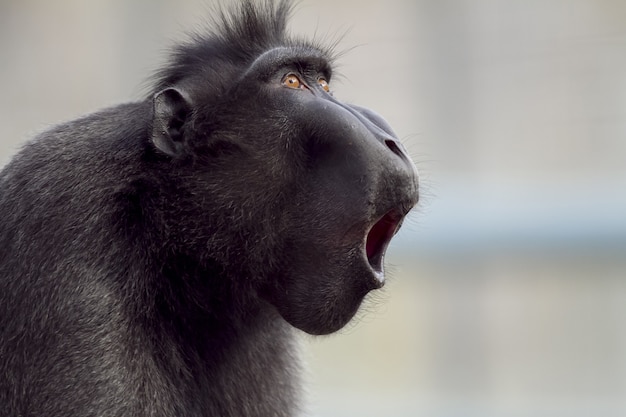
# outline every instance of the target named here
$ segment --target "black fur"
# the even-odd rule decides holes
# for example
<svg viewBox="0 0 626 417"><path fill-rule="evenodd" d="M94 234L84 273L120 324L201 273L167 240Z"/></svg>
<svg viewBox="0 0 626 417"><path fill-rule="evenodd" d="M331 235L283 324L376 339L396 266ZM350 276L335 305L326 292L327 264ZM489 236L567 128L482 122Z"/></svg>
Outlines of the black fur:
<svg viewBox="0 0 626 417"><path fill-rule="evenodd" d="M117 106L53 128L26 144L0 174L0 414L7 416L291 416L298 413L298 367L292 325L313 335L334 332L350 320L367 292L382 285L382 264L386 244L418 197L415 169L385 121L370 111L338 102L317 81L332 78L330 51L314 44L288 38L285 27L290 10L289 2L266 2L260 6L245 0L234 10L223 14L214 31L175 48L169 64L160 71L148 100ZM303 86L299 89L287 88L283 81L286 74L296 74Z"/></svg>

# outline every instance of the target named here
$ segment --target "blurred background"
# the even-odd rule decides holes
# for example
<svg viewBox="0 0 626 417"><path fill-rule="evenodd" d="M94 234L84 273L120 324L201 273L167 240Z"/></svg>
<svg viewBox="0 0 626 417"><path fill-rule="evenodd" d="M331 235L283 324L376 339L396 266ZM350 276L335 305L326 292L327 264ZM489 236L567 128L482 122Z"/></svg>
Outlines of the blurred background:
<svg viewBox="0 0 626 417"><path fill-rule="evenodd" d="M619 0L341 0L301 0L292 23L292 32L332 40L342 36L339 77L331 83L337 97L375 109L390 121L416 161L422 176L422 200L388 251L387 264L389 280L384 290L367 300L357 321L339 334L321 338L303 337L302 349L307 362L307 416L552 416L626 416L626 2ZM200 28L211 9L204 0L123 0L0 0L0 164L4 164L22 142L52 125L106 106L142 98L149 74L162 63L168 46L185 32Z"/></svg>

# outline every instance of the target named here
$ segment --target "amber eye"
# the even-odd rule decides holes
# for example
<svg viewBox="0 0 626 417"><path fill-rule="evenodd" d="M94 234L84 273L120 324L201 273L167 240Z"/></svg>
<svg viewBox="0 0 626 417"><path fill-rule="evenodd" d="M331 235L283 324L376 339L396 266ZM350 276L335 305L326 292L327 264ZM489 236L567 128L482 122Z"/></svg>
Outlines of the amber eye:
<svg viewBox="0 0 626 417"><path fill-rule="evenodd" d="M329 92L330 90L330 88L328 82L325 78L321 77L318 80L319 85L321 86L324 91Z"/></svg>
<svg viewBox="0 0 626 417"><path fill-rule="evenodd" d="M304 86L303 85L303 84L297 76L293 74L288 74L283 78L282 83L285 86L289 88L298 89Z"/></svg>

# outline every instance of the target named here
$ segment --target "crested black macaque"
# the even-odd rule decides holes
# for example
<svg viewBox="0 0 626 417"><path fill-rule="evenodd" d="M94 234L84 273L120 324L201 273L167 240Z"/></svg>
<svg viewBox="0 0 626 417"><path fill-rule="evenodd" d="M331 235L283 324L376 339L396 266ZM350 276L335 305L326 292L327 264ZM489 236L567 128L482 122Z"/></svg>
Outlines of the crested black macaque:
<svg viewBox="0 0 626 417"><path fill-rule="evenodd" d="M243 2L221 14L212 33L194 36L174 49L167 65L159 71L148 99L110 108L52 128L27 144L0 173L0 414L10 417L101 416L113 417L288 416L298 415L298 363L294 348L294 327L311 334L328 334L341 328L353 317L365 295L384 284L383 259L388 243L419 197L416 168L386 122L370 110L341 102L332 95L332 51L315 43L288 37L285 26L291 7L288 1Z"/></svg>

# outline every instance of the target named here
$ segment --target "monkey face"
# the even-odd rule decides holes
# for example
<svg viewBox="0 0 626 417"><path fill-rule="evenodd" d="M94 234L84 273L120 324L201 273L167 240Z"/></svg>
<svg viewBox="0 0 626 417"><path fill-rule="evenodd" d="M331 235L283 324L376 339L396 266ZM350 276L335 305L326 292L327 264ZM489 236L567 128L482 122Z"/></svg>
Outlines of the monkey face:
<svg viewBox="0 0 626 417"><path fill-rule="evenodd" d="M186 229L210 230L207 242L223 236L239 247L227 249L229 253L246 254L239 262L246 267L238 275L253 276L256 291L292 325L310 334L326 334L340 329L354 316L366 293L384 285L384 255L390 240L400 227L405 215L418 201L418 178L414 164L387 123L372 111L340 102L330 92L331 69L323 54L313 48L277 47L261 54L241 72L227 82L228 88L210 100L185 89L168 89L155 96L154 143L159 150L187 162L195 171L187 178L199 178L192 193L222 208L222 213L213 213ZM211 256L231 265L238 262L211 245Z"/></svg>
<svg viewBox="0 0 626 417"><path fill-rule="evenodd" d="M296 80L299 88L288 87L274 92L281 100L286 117L294 120L290 129L294 134L293 140L300 144L300 151L295 158L302 168L297 177L300 186L290 197L291 204L284 207L284 215L289 225L281 253L286 259L266 295L286 320L296 327L313 334L326 334L340 329L353 317L365 295L371 290L379 288L384 284L384 255L390 240L400 227L404 217L418 200L418 186L416 169L387 123L374 113L366 109L341 103L325 90L328 81L322 72L304 73L289 72L283 79Z"/></svg>

